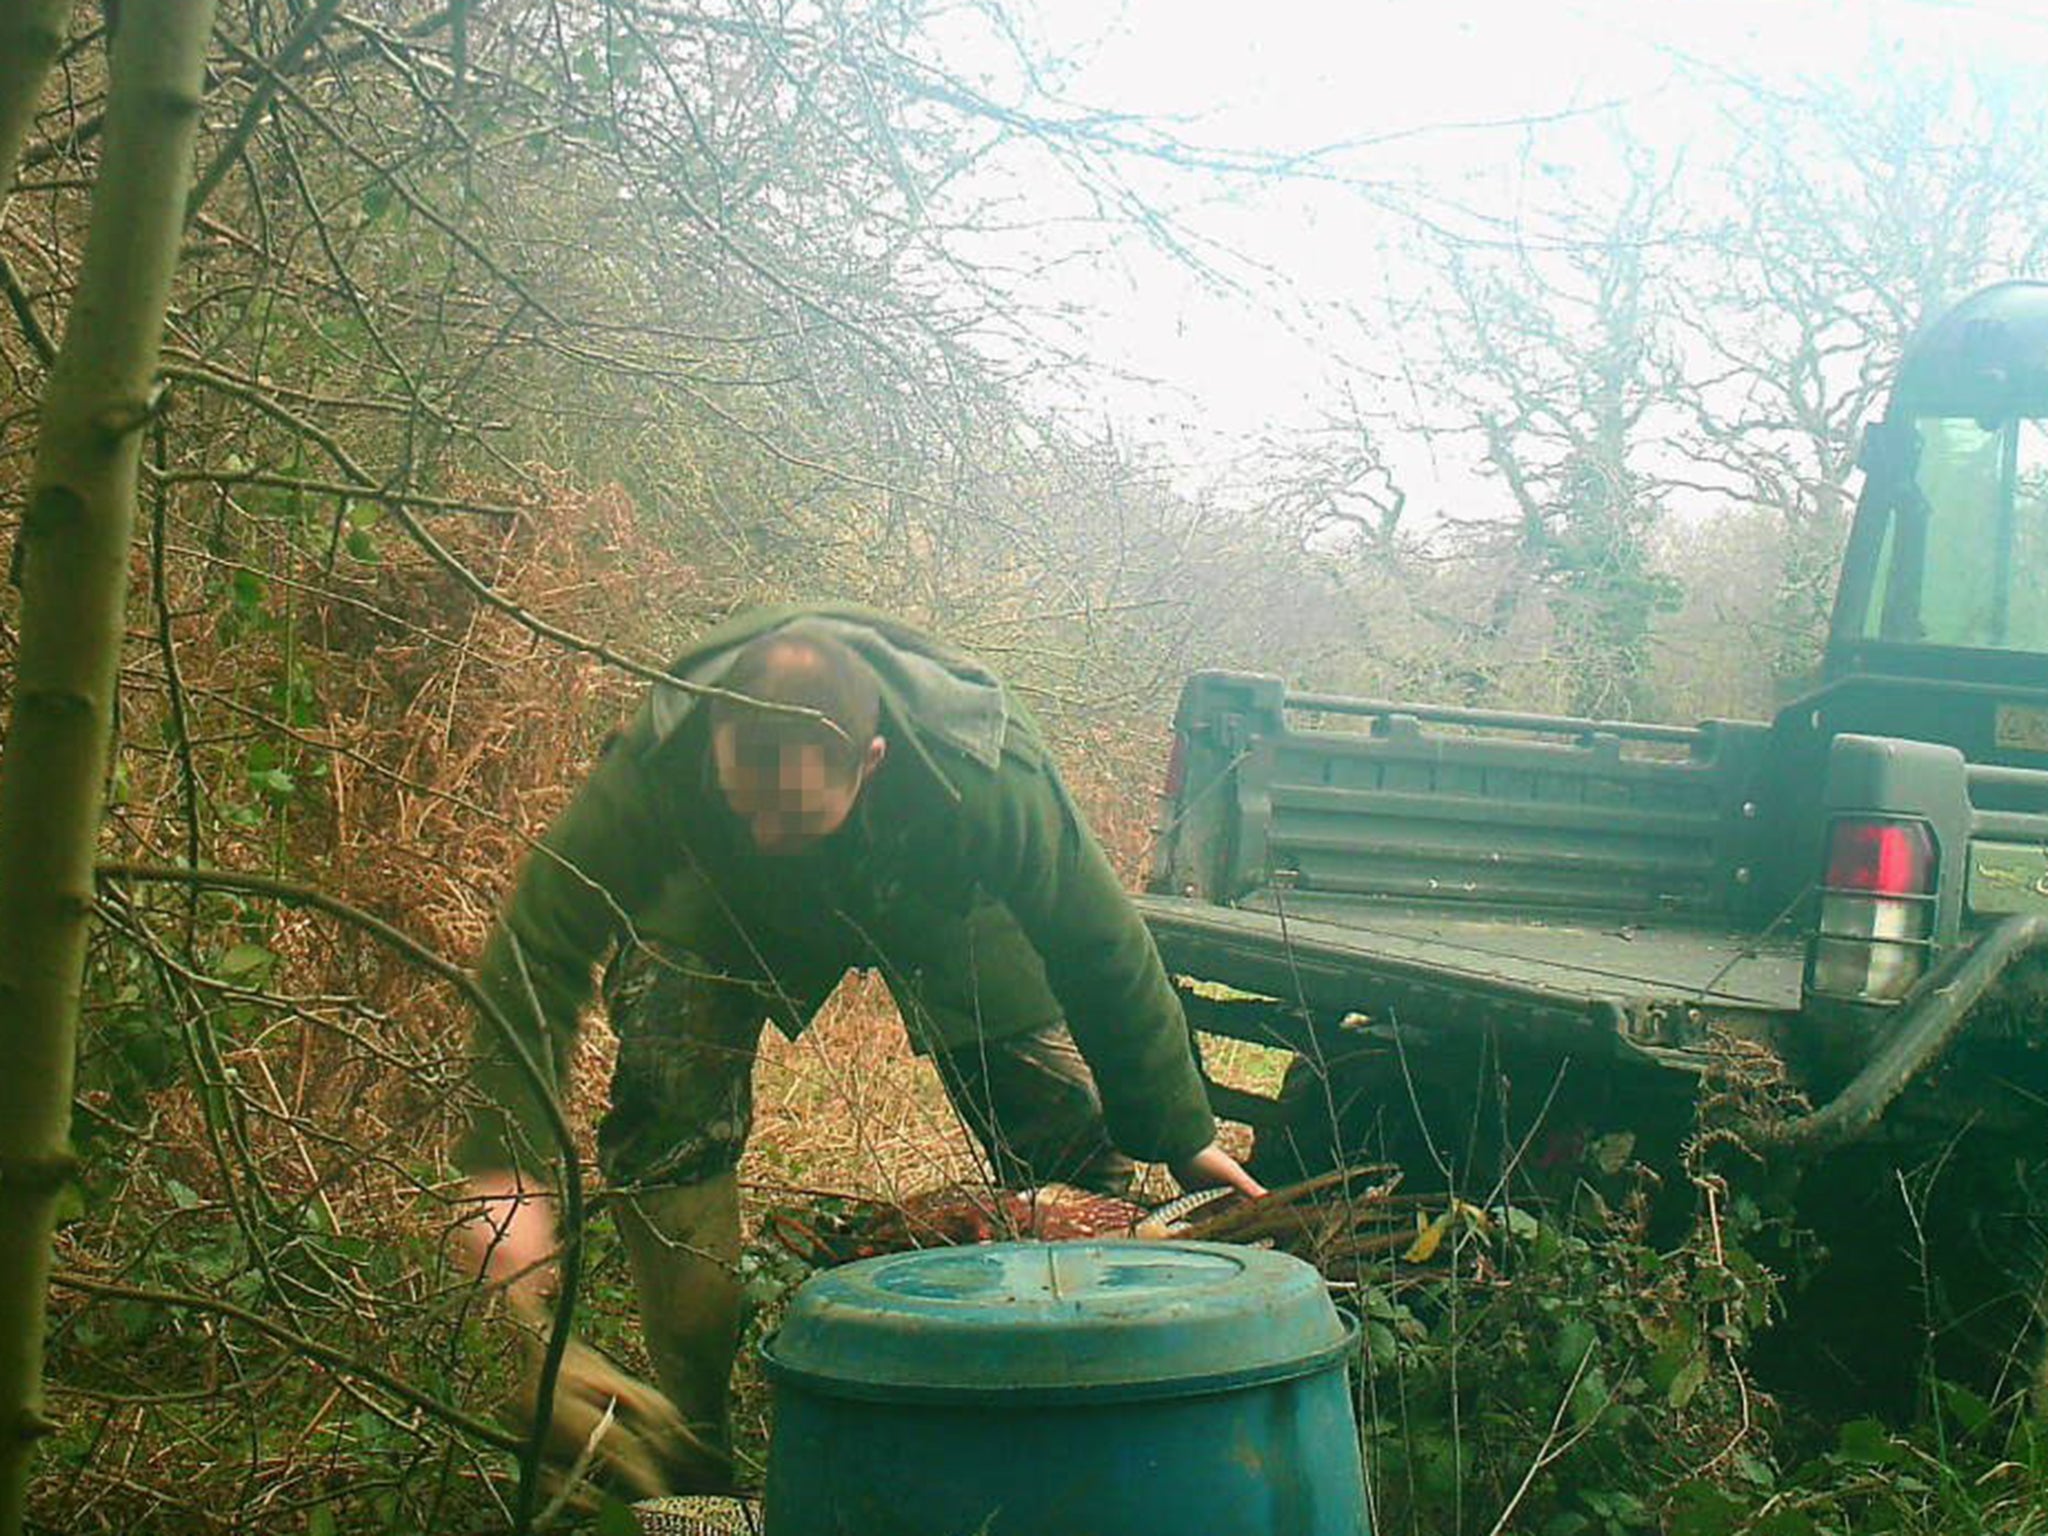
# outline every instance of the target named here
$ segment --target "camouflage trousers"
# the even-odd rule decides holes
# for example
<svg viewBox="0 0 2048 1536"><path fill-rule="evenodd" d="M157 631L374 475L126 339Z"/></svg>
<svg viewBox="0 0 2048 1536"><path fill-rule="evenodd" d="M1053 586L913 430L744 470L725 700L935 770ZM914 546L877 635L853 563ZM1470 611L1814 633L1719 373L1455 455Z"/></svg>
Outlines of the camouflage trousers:
<svg viewBox="0 0 2048 1536"><path fill-rule="evenodd" d="M608 1111L599 1129L599 1155L613 1187L688 1186L731 1173L737 1166L752 1124L752 1070L763 1025L770 1017L807 1022L841 978L812 977L810 984L768 984L727 975L690 956L640 945L623 952L606 974L605 997L618 1048ZM1063 1023L933 1053L945 1092L982 1149L997 1186L1018 1190L1056 1181L1117 1196L1127 1193L1135 1169L1109 1139L1094 1078Z"/></svg>

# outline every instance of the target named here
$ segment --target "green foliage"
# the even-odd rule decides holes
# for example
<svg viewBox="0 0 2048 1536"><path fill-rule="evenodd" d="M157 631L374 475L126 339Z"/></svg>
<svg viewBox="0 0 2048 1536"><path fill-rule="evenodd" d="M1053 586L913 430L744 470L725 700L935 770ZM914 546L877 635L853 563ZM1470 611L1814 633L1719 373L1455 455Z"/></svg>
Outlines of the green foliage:
<svg viewBox="0 0 2048 1536"><path fill-rule="evenodd" d="M1764 1390L1747 1364L1748 1349L1763 1329L1799 1325L1783 1316L1783 1282L1755 1256L1795 1251L1785 1224L1762 1203L1716 1185L1699 1227L1672 1246L1650 1246L1629 1220L1573 1224L1511 1211L1461 1237L1460 1278L1398 1278L1362 1288L1360 1408L1376 1529L1385 1536L1438 1536L1515 1531L1553 1536L1842 1536L2048 1533L2048 1431L2020 1392L1994 1402L1959 1382L1925 1379L1918 1414L1904 1425L1861 1416L1833 1424Z"/></svg>
<svg viewBox="0 0 2048 1536"><path fill-rule="evenodd" d="M1866 1532L1897 1532L1904 1536L1948 1536L1952 1533L2011 1536L2048 1530L2048 1451L2039 1422L2025 1415L1996 1411L1962 1387L1936 1382L1932 1396L1938 1406L1908 1430L1896 1431L1868 1418L1840 1425L1830 1446L1792 1466L1769 1487L1740 1498L1700 1480L1680 1485L1671 1502L1670 1536L1859 1536Z"/></svg>
<svg viewBox="0 0 2048 1536"><path fill-rule="evenodd" d="M1662 1529L1667 1489L1692 1479L1737 1495L1768 1484L1771 1467L1740 1363L1743 1344L1771 1313L1774 1283L1740 1248L1705 1234L1671 1252L1658 1252L1614 1219L1584 1229L1510 1210L1490 1230L1466 1235L1460 1265L1476 1265L1489 1283L1446 1278L1366 1290L1360 1303L1367 1353L1360 1393L1367 1457L1382 1532L1485 1530L1512 1505L1517 1531L1618 1536Z"/></svg>

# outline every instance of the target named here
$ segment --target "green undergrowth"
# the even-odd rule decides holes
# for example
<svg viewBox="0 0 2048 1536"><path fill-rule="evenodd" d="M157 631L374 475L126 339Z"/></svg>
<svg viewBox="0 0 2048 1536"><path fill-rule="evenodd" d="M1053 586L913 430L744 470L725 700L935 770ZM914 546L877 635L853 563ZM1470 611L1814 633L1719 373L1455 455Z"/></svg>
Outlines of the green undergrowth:
<svg viewBox="0 0 2048 1536"><path fill-rule="evenodd" d="M1764 1371L1758 1343L1799 1324L1807 1240L1772 1194L1700 1171L1690 1226L1650 1237L1653 1179L1627 1168L1606 1199L1445 1207L1441 1242L1428 1254L1332 1276L1333 1294L1361 1325L1355 1378L1374 1531L1380 1536L1863 1536L1863 1532L2048 1534L2048 1439L2025 1411L2025 1371L2005 1390L1924 1378L1913 1411L1884 1418L1812 1402L1799 1383ZM134 1299L62 1306L51 1342L59 1429L41 1456L41 1529L74 1531L481 1532L505 1529L511 1461L401 1403L360 1370L327 1368L231 1318ZM122 1256L130 1284L232 1302L488 1419L517 1366L503 1336L457 1301L424 1207L408 1240L375 1243L329 1229L316 1202L243 1215L264 1240L261 1261L214 1188L173 1164L143 1162L95 1184L73 1231ZM741 1465L756 1479L765 1466L771 1417L757 1347L808 1270L766 1243L745 1257L749 1325L736 1388ZM625 1266L608 1220L591 1228L581 1332L631 1370L645 1369ZM597 1530L626 1530L615 1506Z"/></svg>
<svg viewBox="0 0 2048 1536"><path fill-rule="evenodd" d="M1381 1536L1488 1536L1513 1531L1549 1536L1861 1536L1865 1533L2048 1533L2048 1437L2017 1390L1995 1402L1968 1385L1923 1376L1914 1413L1900 1422L1820 1412L1792 1382L1760 1380L1750 1355L1764 1329L1797 1327L1806 1298L1757 1254L1779 1255L1786 1232L1746 1196L1721 1201L1681 1243L1651 1246L1631 1221L1597 1206L1592 1220L1537 1216L1512 1208L1464 1222L1453 1272L1366 1275L1343 1295L1361 1319L1364 1345L1356 1382L1374 1530Z"/></svg>

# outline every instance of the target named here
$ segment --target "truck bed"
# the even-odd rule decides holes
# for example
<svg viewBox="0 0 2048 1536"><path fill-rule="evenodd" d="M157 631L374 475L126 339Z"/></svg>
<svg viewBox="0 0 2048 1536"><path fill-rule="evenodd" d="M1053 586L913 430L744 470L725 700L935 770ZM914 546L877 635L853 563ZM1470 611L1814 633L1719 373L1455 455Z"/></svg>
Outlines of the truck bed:
<svg viewBox="0 0 2048 1536"><path fill-rule="evenodd" d="M1144 912L1171 973L1216 987L1182 988L1200 1028L1275 1039L1305 1029L1298 1047L1327 1048L1332 1024L1448 1035L1475 1028L1578 1054L1601 1048L1704 1059L1699 1049L1719 1027L1771 1044L1800 1008L1806 922L1787 922L1802 892L1774 885L1767 765L1772 733L1764 723L1720 721L1687 728L1396 703L1292 691L1276 678L1214 671L1190 678L1175 719L1177 762ZM1268 1000L1263 1009L1214 1005L1219 988Z"/></svg>

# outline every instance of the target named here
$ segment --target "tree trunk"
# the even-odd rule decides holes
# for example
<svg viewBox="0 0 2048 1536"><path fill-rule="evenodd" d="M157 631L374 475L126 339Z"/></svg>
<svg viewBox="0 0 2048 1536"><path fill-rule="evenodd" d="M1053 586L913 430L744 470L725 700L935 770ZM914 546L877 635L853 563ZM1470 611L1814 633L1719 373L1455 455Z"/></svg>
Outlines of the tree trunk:
<svg viewBox="0 0 2048 1536"><path fill-rule="evenodd" d="M31 1450L47 1427L40 1400L44 1312L54 1210L72 1171L69 1130L77 1019L124 611L141 427L149 420L163 324L192 162L213 0L126 0L112 53L110 98L100 172L77 292L43 405L37 457L20 535L25 547L15 694L0 778L0 1161L0 1447L0 1536L21 1531Z"/></svg>
<svg viewBox="0 0 2048 1536"><path fill-rule="evenodd" d="M0 215L4 215L13 184L16 164L41 97L43 81L63 42L71 0L10 0L0 6Z"/></svg>

